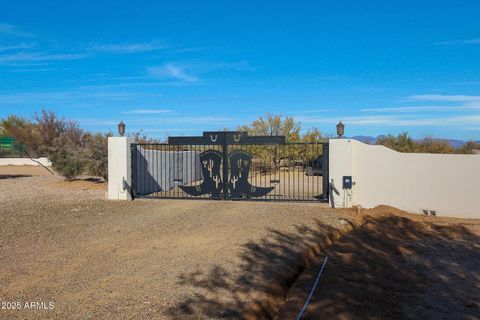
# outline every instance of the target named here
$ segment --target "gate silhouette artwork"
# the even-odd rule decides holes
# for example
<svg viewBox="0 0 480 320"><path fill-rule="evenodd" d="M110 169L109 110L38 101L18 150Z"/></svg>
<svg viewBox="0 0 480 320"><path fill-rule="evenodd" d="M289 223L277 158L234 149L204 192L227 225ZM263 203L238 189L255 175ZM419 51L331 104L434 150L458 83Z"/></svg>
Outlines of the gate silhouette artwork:
<svg viewBox="0 0 480 320"><path fill-rule="evenodd" d="M240 150L236 150L229 154L230 172L228 186L229 198L256 197L261 197L266 195L276 187L259 187L253 186L249 183L248 178L251 162L251 157L249 153ZM193 196L198 196L206 194L211 194L212 198L221 198L221 194L225 183L222 179L220 170L223 156L221 153L215 150L208 150L199 155L202 166L202 171L204 179L200 185L194 186L178 186L186 193Z"/></svg>
<svg viewBox="0 0 480 320"><path fill-rule="evenodd" d="M302 143L286 143L284 136L249 136L246 132L228 131L220 132L204 132L202 136L192 137L169 137L168 143L136 143L131 145L132 167L132 196L139 198L179 198L190 199L259 200L282 201L328 201L328 142Z"/></svg>

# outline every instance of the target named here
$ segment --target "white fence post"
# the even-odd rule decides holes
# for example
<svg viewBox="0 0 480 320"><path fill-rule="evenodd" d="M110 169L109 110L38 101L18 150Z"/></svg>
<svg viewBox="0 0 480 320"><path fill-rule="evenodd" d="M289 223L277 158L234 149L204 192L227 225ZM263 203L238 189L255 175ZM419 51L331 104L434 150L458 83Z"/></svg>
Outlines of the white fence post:
<svg viewBox="0 0 480 320"><path fill-rule="evenodd" d="M133 139L125 137L108 137L108 199L113 200L131 200L131 151L130 147L133 142Z"/></svg>

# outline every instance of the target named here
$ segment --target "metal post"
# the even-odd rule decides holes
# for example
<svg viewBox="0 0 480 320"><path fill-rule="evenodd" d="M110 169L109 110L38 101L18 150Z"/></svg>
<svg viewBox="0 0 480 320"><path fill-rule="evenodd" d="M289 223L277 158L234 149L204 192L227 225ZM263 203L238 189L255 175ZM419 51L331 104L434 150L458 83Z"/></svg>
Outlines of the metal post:
<svg viewBox="0 0 480 320"><path fill-rule="evenodd" d="M222 179L223 183L223 198L225 201L228 197L228 173L229 169L228 154L228 144L227 133L224 132L223 135L223 175Z"/></svg>
<svg viewBox="0 0 480 320"><path fill-rule="evenodd" d="M134 143L130 144L131 150L131 187L130 185L131 191L131 197L133 201L135 198L135 194L136 188L135 190L136 184L136 173L137 168L136 163L137 154L136 153L137 149L137 145Z"/></svg>
<svg viewBox="0 0 480 320"><path fill-rule="evenodd" d="M329 200L329 144L327 143L323 143L323 157L322 155L323 169L322 185L323 191L322 198L322 202L328 202Z"/></svg>

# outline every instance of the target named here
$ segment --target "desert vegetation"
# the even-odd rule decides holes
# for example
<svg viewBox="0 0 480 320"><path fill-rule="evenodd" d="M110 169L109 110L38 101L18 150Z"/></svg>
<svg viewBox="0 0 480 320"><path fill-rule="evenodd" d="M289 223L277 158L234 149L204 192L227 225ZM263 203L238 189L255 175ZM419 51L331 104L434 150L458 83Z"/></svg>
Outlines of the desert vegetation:
<svg viewBox="0 0 480 320"><path fill-rule="evenodd" d="M413 139L406 131L396 136L390 134L381 138L377 139L376 144L385 146L392 149L400 152L413 153L424 153L447 154L474 154L480 152L480 144L473 141L468 141L462 146L456 149L445 140L429 137L419 140Z"/></svg>
<svg viewBox="0 0 480 320"><path fill-rule="evenodd" d="M77 122L58 117L54 112L43 110L39 113L35 113L32 120L12 115L0 121L1 130L0 135L14 138L14 146L10 152L14 155L33 158L47 156L52 163L52 168L70 182L83 173L107 179L107 162L108 158L107 139L112 133L99 133L91 134L80 128Z"/></svg>
<svg viewBox="0 0 480 320"><path fill-rule="evenodd" d="M0 156L26 156L32 158L45 156L49 158L55 171L70 181L83 174L99 177L107 180L108 151L107 144L108 138L113 133L90 133L81 129L77 122L59 117L55 112L43 110L39 113L35 113L32 119L12 115L0 120L0 137L13 138L13 143L8 150L0 149ZM274 136L278 135L285 136L287 143L318 142L326 142L328 137L322 135L318 128L310 128L306 131L302 130L301 124L291 117L271 114L260 117L248 124L237 127L238 131L246 131L250 135ZM465 154L479 153L480 145L473 141L466 142L462 147L454 148L445 140L427 138L420 140L415 140L405 132L397 136L389 135L379 138L376 143L400 152L413 152L450 154L454 153ZM293 147L280 154L275 145L270 146L249 146L248 151L257 157L270 158L277 168L283 165L289 166L299 160L305 161L322 155L322 148L309 148L302 150ZM136 142L149 143L157 143L161 140L145 135L142 131L129 134Z"/></svg>

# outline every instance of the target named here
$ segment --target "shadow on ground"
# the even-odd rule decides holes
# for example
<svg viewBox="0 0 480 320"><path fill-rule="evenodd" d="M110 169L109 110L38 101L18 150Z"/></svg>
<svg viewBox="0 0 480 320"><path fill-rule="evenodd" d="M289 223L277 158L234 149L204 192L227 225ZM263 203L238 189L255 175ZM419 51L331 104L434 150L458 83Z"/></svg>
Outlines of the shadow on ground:
<svg viewBox="0 0 480 320"><path fill-rule="evenodd" d="M284 300L285 293L298 276L306 267L311 259L320 252L322 246L326 246L331 242L333 237L339 237L339 231L316 220L316 226L296 226L295 232L287 233L276 230L269 230L269 236L258 242L248 242L243 247L242 253L239 258L239 272L233 274L218 266L214 266L206 273L198 272L182 275L179 280L179 284L185 286L192 286L201 291L194 296L186 299L179 307L170 310L170 316L175 319L182 318L209 319L216 318L237 319L245 317L258 319L265 318L273 318L279 306ZM342 227L352 228L348 221L343 220Z"/></svg>
<svg viewBox="0 0 480 320"><path fill-rule="evenodd" d="M334 238L339 236L339 231L319 222L314 226L299 226L293 233L285 233L270 229L270 235L261 241L246 243L240 258L240 272L230 273L218 266L214 266L206 273L199 272L181 275L179 285L194 287L197 294L186 298L179 307L168 310L172 318L213 319L220 318L233 319L272 319L277 315L277 319L294 319L304 302L324 257L323 252L329 256L329 261L317 293L308 309L304 319L332 318L353 319L389 319L432 318L443 314L452 319L459 316L468 319L479 313L478 304L480 276L477 264L480 259L479 236L461 225L439 225L434 222L416 221L406 217L390 215L376 218L367 217L364 226L344 236L328 249L324 250ZM345 222L343 230L353 229L353 223ZM312 263L310 267L297 279L300 273ZM287 290L289 299L284 303Z"/></svg>
<svg viewBox="0 0 480 320"><path fill-rule="evenodd" d="M0 174L0 179L12 179L28 177L32 177L32 175L18 174Z"/></svg>

